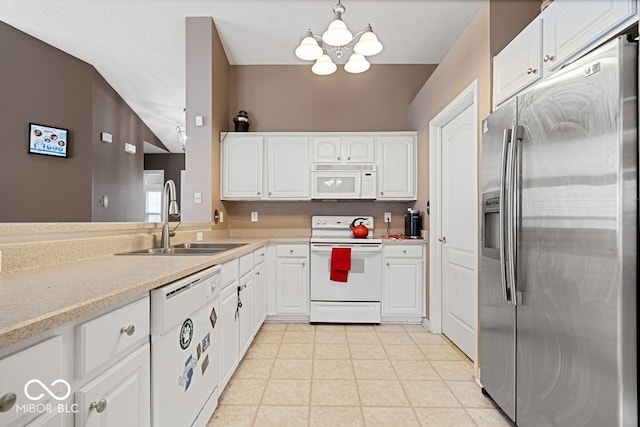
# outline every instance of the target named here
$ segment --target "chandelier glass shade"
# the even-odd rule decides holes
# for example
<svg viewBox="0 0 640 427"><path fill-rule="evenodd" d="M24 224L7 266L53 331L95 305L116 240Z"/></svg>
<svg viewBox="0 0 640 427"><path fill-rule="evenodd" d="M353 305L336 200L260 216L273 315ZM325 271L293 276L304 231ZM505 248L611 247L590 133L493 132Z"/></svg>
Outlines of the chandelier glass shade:
<svg viewBox="0 0 640 427"><path fill-rule="evenodd" d="M344 67L345 71L352 73L360 73L366 71L370 68L370 64L365 57L378 54L383 50L383 46L369 24L365 29L353 35L344 22L342 16L346 9L340 0L333 9L334 19L329 25L326 31L320 36L314 35L310 29L295 50L295 55L302 60L316 61L312 68L312 72L319 75L329 75L336 71L337 67L327 52L332 52L337 59L341 59L344 54L353 48L353 52Z"/></svg>

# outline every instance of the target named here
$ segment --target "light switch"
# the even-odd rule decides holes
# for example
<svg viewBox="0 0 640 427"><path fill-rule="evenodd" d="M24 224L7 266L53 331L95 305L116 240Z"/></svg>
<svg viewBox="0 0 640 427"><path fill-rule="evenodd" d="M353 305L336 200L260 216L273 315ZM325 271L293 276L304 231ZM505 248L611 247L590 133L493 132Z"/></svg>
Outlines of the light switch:
<svg viewBox="0 0 640 427"><path fill-rule="evenodd" d="M112 143L112 135L108 133L104 132L102 132L101 135L101 141L107 143Z"/></svg>
<svg viewBox="0 0 640 427"><path fill-rule="evenodd" d="M202 126L203 126L203 116L195 116L195 125L199 127Z"/></svg>
<svg viewBox="0 0 640 427"><path fill-rule="evenodd" d="M125 143L125 149L124 147L125 152L132 154L135 154L136 152L136 146L132 144L128 143Z"/></svg>
<svg viewBox="0 0 640 427"><path fill-rule="evenodd" d="M197 192L199 193L194 193L194 203L197 204L201 204L202 202L202 193L201 193Z"/></svg>
<svg viewBox="0 0 640 427"><path fill-rule="evenodd" d="M251 222L258 222L258 212L254 211L252 212L251 213Z"/></svg>

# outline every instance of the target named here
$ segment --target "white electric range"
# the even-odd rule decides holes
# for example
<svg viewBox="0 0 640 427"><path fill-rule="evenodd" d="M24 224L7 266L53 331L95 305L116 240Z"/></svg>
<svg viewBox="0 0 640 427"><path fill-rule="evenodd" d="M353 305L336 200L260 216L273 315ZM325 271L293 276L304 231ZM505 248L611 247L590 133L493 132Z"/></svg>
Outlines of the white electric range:
<svg viewBox="0 0 640 427"><path fill-rule="evenodd" d="M380 323L381 310L380 305L382 289L382 239L373 238L374 226L373 216L312 216L310 275L310 321L322 323ZM332 248L351 248L351 265L346 282L330 280ZM350 226L357 219L356 225L365 225L369 230L368 238L354 238Z"/></svg>

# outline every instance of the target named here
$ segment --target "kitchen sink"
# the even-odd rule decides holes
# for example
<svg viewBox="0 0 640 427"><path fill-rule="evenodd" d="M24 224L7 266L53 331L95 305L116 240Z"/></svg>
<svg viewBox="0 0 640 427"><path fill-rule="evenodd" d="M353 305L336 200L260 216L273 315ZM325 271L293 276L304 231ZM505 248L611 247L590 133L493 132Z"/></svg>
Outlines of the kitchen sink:
<svg viewBox="0 0 640 427"><path fill-rule="evenodd" d="M246 245L246 243L207 243L197 242L195 243L186 243L176 245L167 249L157 248L146 249L116 254L119 255L162 255L166 256L171 255L197 255L204 256L218 253Z"/></svg>

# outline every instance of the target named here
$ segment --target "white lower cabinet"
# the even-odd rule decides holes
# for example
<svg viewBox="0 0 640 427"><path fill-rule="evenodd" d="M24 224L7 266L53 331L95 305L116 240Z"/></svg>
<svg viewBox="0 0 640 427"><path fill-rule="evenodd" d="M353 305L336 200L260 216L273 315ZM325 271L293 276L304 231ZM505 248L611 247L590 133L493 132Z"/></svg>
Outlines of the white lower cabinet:
<svg viewBox="0 0 640 427"><path fill-rule="evenodd" d="M276 254L276 315L309 316L309 244L304 244L287 244L277 245Z"/></svg>
<svg viewBox="0 0 640 427"><path fill-rule="evenodd" d="M108 308L67 323L17 344L0 349L0 426L52 427L57 426L150 426L150 360L149 327L149 297L145 296L135 301Z"/></svg>
<svg viewBox="0 0 640 427"><path fill-rule="evenodd" d="M384 274L382 304L382 321L421 321L423 316L425 279L424 272L424 246L416 244L410 245L385 245L384 252Z"/></svg>
<svg viewBox="0 0 640 427"><path fill-rule="evenodd" d="M150 426L150 345L147 343L107 370L75 393L78 410L75 416L76 426L120 427L125 426Z"/></svg>
<svg viewBox="0 0 640 427"><path fill-rule="evenodd" d="M254 286L254 330L257 332L265 321L267 314L268 296L267 277L265 263L263 262L260 264L256 265L255 269Z"/></svg>
<svg viewBox="0 0 640 427"><path fill-rule="evenodd" d="M254 315L255 305L255 283L253 269L242 277L239 282L239 290L238 294L239 302L238 306L239 328L239 358L243 357L252 341L255 331Z"/></svg>
<svg viewBox="0 0 640 427"><path fill-rule="evenodd" d="M222 289L220 299L220 314L219 318L221 338L220 343L220 364L219 375L220 381L219 388L220 394L231 377L237 365L239 350L239 332L237 312L238 308L238 281L234 280Z"/></svg>

